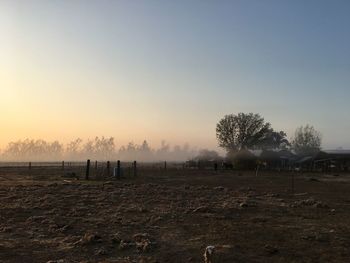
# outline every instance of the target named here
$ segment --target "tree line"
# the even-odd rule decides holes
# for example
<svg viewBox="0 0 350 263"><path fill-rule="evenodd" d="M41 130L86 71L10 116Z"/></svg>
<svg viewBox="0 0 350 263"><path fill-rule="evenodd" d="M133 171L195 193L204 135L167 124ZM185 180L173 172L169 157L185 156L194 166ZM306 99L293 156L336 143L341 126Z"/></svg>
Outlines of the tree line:
<svg viewBox="0 0 350 263"><path fill-rule="evenodd" d="M221 158L217 152L205 149L198 151L187 144L180 146L171 147L169 143L162 141L160 147L156 149L151 147L145 139L140 145L132 142L117 148L113 137L96 137L93 139L83 140L78 138L66 144L57 141L49 142L41 139L35 140L31 139L19 140L14 142L10 142L7 146L0 154L0 160L5 161L57 161L61 160L80 161L87 159L100 160L119 160L130 161L134 160L143 161L160 161L165 160L170 161L201 160L211 160ZM219 146L226 150L228 156L243 150L290 150L301 156L312 155L320 151L322 138L320 133L311 125L301 126L296 129L294 137L289 141L284 131L277 131L273 129L270 123L265 121L259 114L249 113L227 114L216 124L216 136Z"/></svg>
<svg viewBox="0 0 350 263"><path fill-rule="evenodd" d="M35 140L31 139L20 140L8 143L7 147L1 152L0 156L2 161L58 161L62 160L79 161L88 159L97 160L115 160L120 159L126 161L138 160L139 161L161 161L165 160L172 161L183 161L194 157L198 152L187 144L182 146L176 145L172 147L169 143L162 141L160 147L156 149L151 147L145 139L140 145L132 142L117 148L113 137L96 137L93 139L89 139L85 141L79 138L73 140L65 144L58 141L49 142L42 139Z"/></svg>

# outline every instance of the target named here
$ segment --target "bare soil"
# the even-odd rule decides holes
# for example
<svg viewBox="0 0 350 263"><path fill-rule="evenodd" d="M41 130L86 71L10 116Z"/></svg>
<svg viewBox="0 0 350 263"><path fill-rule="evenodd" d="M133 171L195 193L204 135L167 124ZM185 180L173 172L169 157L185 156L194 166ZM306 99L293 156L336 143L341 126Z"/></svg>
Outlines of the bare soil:
<svg viewBox="0 0 350 263"><path fill-rule="evenodd" d="M2 170L0 174L0 262L197 262L203 262L203 254L206 247L210 245L216 246L214 262L349 262L350 254L350 175L295 174L294 193L292 191L292 173L262 172L256 177L253 172L237 172L230 171L220 172L191 170L140 172L136 178L127 177L119 181L115 180L103 181L92 180L88 181L63 178L57 171L45 168L35 175L13 170Z"/></svg>

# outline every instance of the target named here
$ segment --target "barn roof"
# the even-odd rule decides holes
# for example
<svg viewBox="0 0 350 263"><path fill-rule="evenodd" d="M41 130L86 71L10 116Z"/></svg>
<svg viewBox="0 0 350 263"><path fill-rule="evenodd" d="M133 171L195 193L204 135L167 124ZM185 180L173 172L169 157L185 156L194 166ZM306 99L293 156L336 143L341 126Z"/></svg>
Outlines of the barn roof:
<svg viewBox="0 0 350 263"><path fill-rule="evenodd" d="M350 150L344 150L340 149L342 150L326 150L322 151L328 154L344 155L350 155Z"/></svg>
<svg viewBox="0 0 350 263"><path fill-rule="evenodd" d="M313 160L315 158L312 156L307 156L305 157L304 157L296 161L296 163L303 163L308 162Z"/></svg>

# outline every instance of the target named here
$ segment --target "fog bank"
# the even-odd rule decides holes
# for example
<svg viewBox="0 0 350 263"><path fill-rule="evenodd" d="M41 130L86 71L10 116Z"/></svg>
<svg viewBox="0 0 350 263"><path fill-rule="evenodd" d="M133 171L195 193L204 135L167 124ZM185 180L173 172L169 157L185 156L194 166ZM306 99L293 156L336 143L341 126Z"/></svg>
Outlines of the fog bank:
<svg viewBox="0 0 350 263"><path fill-rule="evenodd" d="M5 148L1 150L0 161L59 161L63 160L76 161L82 161L87 159L104 161L109 160L114 160L131 161L135 160L144 162L161 161L165 160L170 161L184 161L193 158L198 154L198 150L192 147L188 144L171 146L167 141L162 141L159 148L152 148L145 139L140 145L133 142L117 147L113 137L96 137L93 139L83 140L78 138L66 144L60 143L58 140L50 142L41 139L35 140L31 139L19 140L14 142L10 142Z"/></svg>

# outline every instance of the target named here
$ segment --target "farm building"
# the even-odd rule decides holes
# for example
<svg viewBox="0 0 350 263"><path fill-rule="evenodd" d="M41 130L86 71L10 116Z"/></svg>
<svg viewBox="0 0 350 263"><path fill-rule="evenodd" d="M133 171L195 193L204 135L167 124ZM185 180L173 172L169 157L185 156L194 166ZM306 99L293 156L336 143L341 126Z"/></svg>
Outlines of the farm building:
<svg viewBox="0 0 350 263"><path fill-rule="evenodd" d="M300 170L313 171L328 172L335 171L337 172L348 171L350 166L350 150L329 150L321 151L314 155L306 156L299 156L288 150L272 151L265 150L260 152L259 154L255 153L259 161L263 163L266 169L277 169L288 170L296 168Z"/></svg>
<svg viewBox="0 0 350 263"><path fill-rule="evenodd" d="M315 157L314 164L315 169L320 171L327 172L333 171L342 172L347 172L350 166L350 150L325 150L327 151L323 151L319 152L317 156Z"/></svg>
<svg viewBox="0 0 350 263"><path fill-rule="evenodd" d="M297 157L297 156L290 151L288 150L280 150L276 151L270 150L266 150L262 152L260 156L260 160L264 163L267 169L281 169L285 170L286 169L290 169L293 165Z"/></svg>
<svg viewBox="0 0 350 263"><path fill-rule="evenodd" d="M295 167L296 167L302 170L314 171L325 172L330 172L334 171L339 172L344 172L349 170L350 164L350 150L323 150L312 156L305 156L301 157L295 161Z"/></svg>
<svg viewBox="0 0 350 263"><path fill-rule="evenodd" d="M245 149L237 152L228 153L226 160L222 158L210 159L200 159L196 158L186 162L186 167L200 169L212 169L216 164L225 169L225 168L229 167L237 169L256 169L259 165L259 169L270 170L290 170L307 171L330 172L344 172L350 170L350 150L329 150L321 151L313 155L305 156L299 156L289 150L249 150Z"/></svg>

